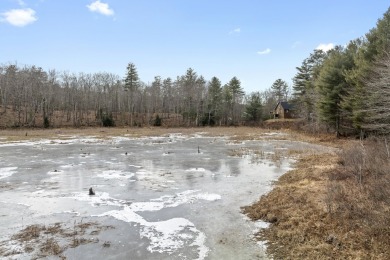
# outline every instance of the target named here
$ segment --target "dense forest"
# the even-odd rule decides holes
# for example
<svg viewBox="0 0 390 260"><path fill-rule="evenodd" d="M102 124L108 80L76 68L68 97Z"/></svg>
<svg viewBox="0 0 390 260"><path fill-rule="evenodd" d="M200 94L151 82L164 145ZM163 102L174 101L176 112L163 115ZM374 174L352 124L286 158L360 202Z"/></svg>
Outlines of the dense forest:
<svg viewBox="0 0 390 260"><path fill-rule="evenodd" d="M31 127L88 126L124 126L166 125L173 126L238 125L256 125L271 117L270 113L280 100L290 101L295 109L295 114L305 122L307 128L316 131L333 131L338 135L375 133L386 134L390 132L389 106L390 100L390 8L373 28L365 36L351 40L346 46L338 46L327 52L315 50L299 65L291 87L282 79L277 79L266 91L245 93L238 78L234 77L223 85L217 76L207 80L190 68L184 74L173 79L156 76L151 84L146 84L139 79L136 65L130 62L124 77L104 72L90 74L82 73L60 72L53 70L46 71L36 66L28 66L20 67L16 64L8 64L0 66L0 113L2 127L14 127L27 126Z"/></svg>

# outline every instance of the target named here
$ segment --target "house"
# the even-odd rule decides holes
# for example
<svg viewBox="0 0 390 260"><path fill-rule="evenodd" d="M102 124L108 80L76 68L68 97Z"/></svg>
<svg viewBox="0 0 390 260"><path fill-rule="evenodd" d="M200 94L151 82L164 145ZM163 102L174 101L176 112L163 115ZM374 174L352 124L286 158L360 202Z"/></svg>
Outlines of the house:
<svg viewBox="0 0 390 260"><path fill-rule="evenodd" d="M280 101L276 106L273 112L274 118L277 119L284 119L293 118L294 116L293 112L294 112L292 107L288 102L284 101Z"/></svg>

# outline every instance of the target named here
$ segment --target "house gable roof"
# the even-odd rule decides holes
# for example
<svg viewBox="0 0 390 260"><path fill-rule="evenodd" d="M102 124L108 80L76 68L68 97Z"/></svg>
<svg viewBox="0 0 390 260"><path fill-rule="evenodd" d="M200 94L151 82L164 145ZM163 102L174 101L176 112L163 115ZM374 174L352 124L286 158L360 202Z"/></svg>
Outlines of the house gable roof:
<svg viewBox="0 0 390 260"><path fill-rule="evenodd" d="M279 101L274 110L276 110L279 104L281 105L283 109L287 110L291 110L292 108L292 107L288 102L284 101Z"/></svg>

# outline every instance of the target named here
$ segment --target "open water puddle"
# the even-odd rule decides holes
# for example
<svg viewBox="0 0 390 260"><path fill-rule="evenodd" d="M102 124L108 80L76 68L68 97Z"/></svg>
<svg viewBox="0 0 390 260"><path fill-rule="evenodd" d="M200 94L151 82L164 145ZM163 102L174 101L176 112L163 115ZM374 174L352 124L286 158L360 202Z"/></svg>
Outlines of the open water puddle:
<svg viewBox="0 0 390 260"><path fill-rule="evenodd" d="M288 151L311 150L316 151L324 148L299 142L272 140L233 142L223 137L208 137L204 134L185 136L178 133L163 137L149 137L133 139L125 137L106 139L69 137L63 140L45 140L30 142L0 143L0 256L12 259L27 259L44 257L50 255L42 246L42 241L53 239L63 249L56 255L71 259L266 259L263 247L253 239L253 233L264 225L249 221L240 211L241 206L249 205L270 189L270 183L288 170L292 161L288 156ZM63 228L62 235L47 230L28 240L15 239L15 234L32 225L52 226L56 223ZM88 190L92 186L96 193L89 197ZM84 224L85 229L81 232L76 230Z"/></svg>

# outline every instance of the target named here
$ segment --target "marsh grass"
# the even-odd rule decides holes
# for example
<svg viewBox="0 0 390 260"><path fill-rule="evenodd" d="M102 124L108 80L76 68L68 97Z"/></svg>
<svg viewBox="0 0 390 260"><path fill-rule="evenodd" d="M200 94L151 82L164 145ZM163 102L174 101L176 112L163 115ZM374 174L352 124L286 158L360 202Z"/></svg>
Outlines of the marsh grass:
<svg viewBox="0 0 390 260"><path fill-rule="evenodd" d="M302 158L296 164L295 168L279 178L274 187L269 193L261 197L260 201L248 207L243 207L243 212L252 219L256 220L260 219L267 222L272 223L270 228L261 230L257 235L259 239L267 241L267 252L275 259L323 259L332 258L332 253L331 246L325 242L326 230L327 225L326 214L323 210L323 203L318 199L325 190L323 185L326 181L326 176L322 174L324 169L330 169L327 165L337 162L334 154L313 154Z"/></svg>
<svg viewBox="0 0 390 260"><path fill-rule="evenodd" d="M56 223L48 226L42 225L31 225L21 230L11 237L11 241L19 242L23 247L25 252L33 255L35 254L37 258L55 256L59 258L65 258L62 254L66 249L78 247L78 246L90 243L96 243L100 241L96 237L101 231L114 228L113 226L103 226L96 222L84 222L81 218L80 222L75 221L72 228L63 223ZM23 252L10 252L0 246L0 256L8 256L17 255Z"/></svg>
<svg viewBox="0 0 390 260"><path fill-rule="evenodd" d="M272 191L261 197L260 201L251 206L244 207L242 211L255 220L260 219L272 223L270 228L262 230L256 235L259 239L268 241L267 252L275 259L390 259L390 161L388 147L383 139L378 139L361 142L353 140L342 141L343 145L336 144L340 148L337 153L315 154L303 154L296 164L294 169L280 177Z"/></svg>
<svg viewBox="0 0 390 260"><path fill-rule="evenodd" d="M58 242L53 238L49 238L45 240L44 241L41 245L40 248L41 255L50 256L56 256L61 255L65 248L60 246Z"/></svg>
<svg viewBox="0 0 390 260"><path fill-rule="evenodd" d="M46 230L46 227L43 225L31 225L22 230L18 233L13 236L12 239L21 241L22 242L31 241L31 240L39 238L42 232Z"/></svg>

